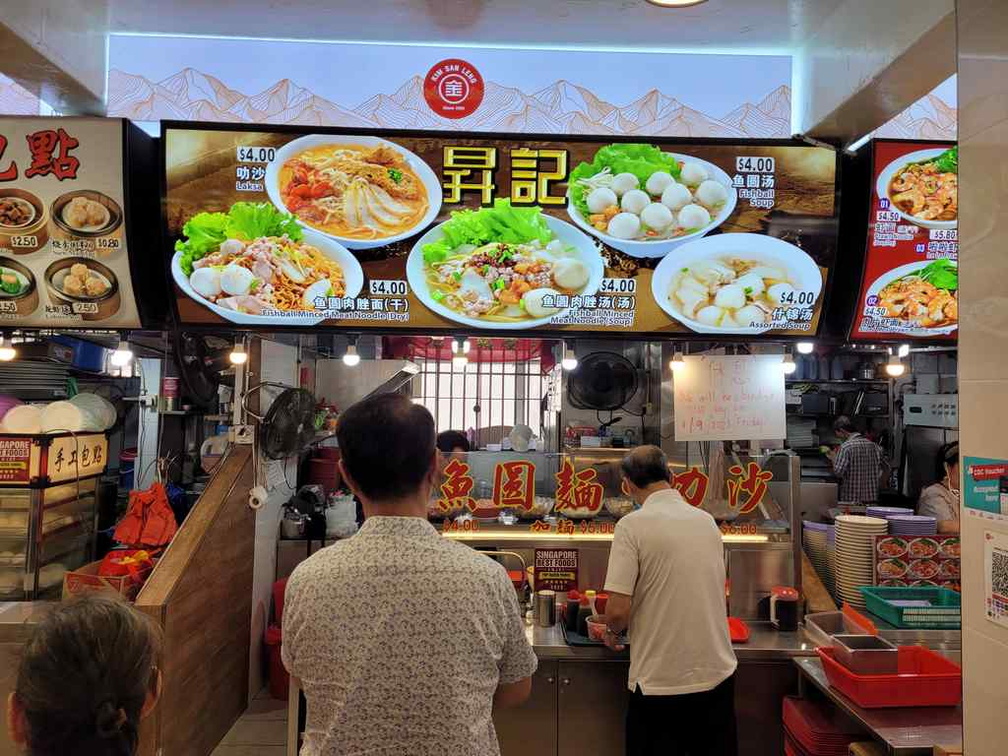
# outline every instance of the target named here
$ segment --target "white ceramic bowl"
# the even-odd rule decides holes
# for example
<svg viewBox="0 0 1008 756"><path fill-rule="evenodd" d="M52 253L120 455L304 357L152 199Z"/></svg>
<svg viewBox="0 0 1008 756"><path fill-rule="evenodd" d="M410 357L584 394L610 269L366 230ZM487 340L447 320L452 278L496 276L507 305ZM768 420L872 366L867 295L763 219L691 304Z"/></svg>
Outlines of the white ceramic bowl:
<svg viewBox="0 0 1008 756"><path fill-rule="evenodd" d="M567 312L568 308L548 317L524 320L512 323L494 322L467 316L459 313L433 299L429 290L424 273L423 246L443 238L442 223L429 230L416 241L407 259L406 272L411 291L428 309L449 320L476 328L492 330L521 330L548 324L555 317ZM574 247L589 270L589 281L577 294L590 295L597 293L604 276L605 266L599 250L593 240L568 223L548 215L543 215L554 236L566 246Z"/></svg>
<svg viewBox="0 0 1008 756"><path fill-rule="evenodd" d="M910 163L919 163L934 159L948 150L947 146L921 150L906 154L886 166L880 173L877 180L876 189L879 199L889 199L891 209L896 212L907 222L924 228L949 230L957 228L957 220L945 221L920 219L901 210L891 201L888 191L889 184L896 173Z"/></svg>
<svg viewBox="0 0 1008 756"><path fill-rule="evenodd" d="M694 240L663 259L655 269L652 279L652 295L657 304L671 317L697 333L716 334L758 334L770 330L770 323L760 327L726 327L705 325L678 311L670 301L671 285L674 278L683 269L700 260L731 255L784 267L789 272L796 292L813 292L813 304L805 306L815 309L822 291L823 279L819 267L806 252L794 245L771 236L747 233L726 233Z"/></svg>
<svg viewBox="0 0 1008 756"><path fill-rule="evenodd" d="M406 230L397 234L374 239L354 239L331 234L299 220L304 227L334 239L350 249L369 249L384 246L409 237L425 228L438 216L442 202L442 190L439 179L432 169L415 154L392 142L378 137L329 134L318 134L297 138L277 150L274 160L268 164L265 177L266 192L277 209L288 212L281 195L279 184L280 169L287 161L305 150L325 145L342 144L357 145L365 147L387 146L402 154L407 163L422 181L427 192L429 206L427 211L418 223Z"/></svg>
<svg viewBox="0 0 1008 756"><path fill-rule="evenodd" d="M920 261L900 266L886 272L877 278L869 287L866 292L866 298L873 296L878 296L881 290L894 281L921 270L929 265L931 261ZM927 337L952 333L958 329L958 321L956 324L933 328L911 327L893 334L894 339L901 335Z"/></svg>
<svg viewBox="0 0 1008 756"><path fill-rule="evenodd" d="M211 302L195 291L180 266L181 252L176 252L172 258L171 269L174 280L181 290L189 297L230 322L246 325L313 325L325 320L323 316L305 311L304 315L276 316L268 316L243 313L219 306ZM303 233L303 241L314 246L340 266L343 272L346 290L345 297L356 297L363 288L364 277L362 269L356 258L346 248L329 238L317 232L305 229Z"/></svg>
<svg viewBox="0 0 1008 756"><path fill-rule="evenodd" d="M694 239L702 237L723 223L733 212L737 203L737 192L729 175L713 163L692 156L675 153L665 153L681 161L699 163L706 167L710 178L724 185L728 194L727 201L717 214L713 216L710 224L698 231L675 238L651 241L623 240L596 229L581 214L568 197L568 213L572 220L582 229L601 240L609 246L635 258L656 258L663 257L676 248Z"/></svg>

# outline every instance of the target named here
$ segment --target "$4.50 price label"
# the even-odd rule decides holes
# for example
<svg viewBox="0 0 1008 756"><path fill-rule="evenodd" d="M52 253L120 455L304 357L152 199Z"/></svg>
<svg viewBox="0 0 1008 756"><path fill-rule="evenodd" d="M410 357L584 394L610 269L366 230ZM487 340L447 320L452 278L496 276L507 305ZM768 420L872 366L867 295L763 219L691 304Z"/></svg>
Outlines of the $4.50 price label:
<svg viewBox="0 0 1008 756"><path fill-rule="evenodd" d="M372 279L369 283L369 291L371 296L406 296L409 290L406 280L378 279Z"/></svg>

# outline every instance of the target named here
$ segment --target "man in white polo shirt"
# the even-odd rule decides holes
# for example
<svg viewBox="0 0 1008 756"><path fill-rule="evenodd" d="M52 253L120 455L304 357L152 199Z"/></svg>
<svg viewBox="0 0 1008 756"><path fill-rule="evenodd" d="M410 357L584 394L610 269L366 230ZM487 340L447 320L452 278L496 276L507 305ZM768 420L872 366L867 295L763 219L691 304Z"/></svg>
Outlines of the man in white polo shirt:
<svg viewBox="0 0 1008 756"><path fill-rule="evenodd" d="M641 446L629 453L621 463L625 489L642 508L621 519L615 529L604 589L610 594L606 609L608 646L621 649L623 631L629 631L631 661L628 684L631 693L626 726L627 755L736 756L737 742L734 702L734 674L737 664L726 621L724 556L720 531L710 514L689 505L671 485L667 457L658 447Z"/></svg>

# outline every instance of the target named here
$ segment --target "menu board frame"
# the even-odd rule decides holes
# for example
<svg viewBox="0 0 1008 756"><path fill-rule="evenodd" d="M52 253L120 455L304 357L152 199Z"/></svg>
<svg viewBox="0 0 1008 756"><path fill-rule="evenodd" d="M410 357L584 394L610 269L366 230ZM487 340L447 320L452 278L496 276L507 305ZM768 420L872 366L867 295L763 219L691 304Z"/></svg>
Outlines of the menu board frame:
<svg viewBox="0 0 1008 756"><path fill-rule="evenodd" d="M121 233L126 259L116 278L122 276L124 267L129 272L129 287L118 285L118 295L123 298L120 308L130 306L137 317L126 322L110 323L102 319L43 322L27 322L27 317L0 321L0 327L27 331L57 329L62 331L127 330L156 325L159 320L158 313L164 313L161 284L154 279L158 268L141 266L138 249L159 249L160 227L157 223L157 193L159 186L154 177L156 155L152 138L127 119L92 116L34 116L0 115L0 134L4 129L5 122L33 122L38 130L62 129L72 137L75 123L85 122L114 124L117 129L121 159L120 173L115 179L121 188ZM93 195L88 186L75 186L75 178L64 187L61 180L59 189L88 196ZM85 144L72 146L74 157L86 148ZM35 274L36 286L43 286L42 276ZM50 246L48 239L38 251ZM150 296L137 296L141 289ZM22 173L28 166L19 162ZM17 148L19 154L23 146L19 144ZM17 262L25 263L12 254ZM127 299L124 288L130 291ZM12 155L9 148L5 157Z"/></svg>
<svg viewBox="0 0 1008 756"><path fill-rule="evenodd" d="M539 326L525 329L501 330L456 324L446 327L352 324L330 324L326 321L313 325L273 323L248 325L228 322L201 323L183 319L179 311L171 264L175 238L169 229L168 206L167 133L171 130L197 132L212 131L280 134L378 137L393 140L399 138L443 140L447 138L508 141L516 144L539 141L571 143L645 143L668 149L729 146L823 148L798 139L674 138L584 134L544 134L496 132L451 132L427 130L331 127L161 120L161 137L159 141L161 217L163 263L171 314L178 327L188 331L305 333L372 333L408 336L436 334L447 336L463 334L484 337L529 337L560 340L587 337L603 340L658 340L673 341L700 340L723 343L760 342L789 342L822 338L834 296L836 273L841 253L839 234L841 214L842 153L835 145L824 145L834 149L832 205L834 214L822 218L833 226L830 237L834 255L832 267L827 268L822 287L816 328L801 334L770 331L759 333L734 333L666 332L629 328L609 331L570 326L566 328ZM426 228L409 238L419 238Z"/></svg>
<svg viewBox="0 0 1008 756"><path fill-rule="evenodd" d="M872 240L875 226L876 196L876 185L880 177L879 172L884 166L876 167L878 145L916 145L907 154L925 148L945 150L957 145L958 141L913 139L876 138L871 140L865 151L863 180L868 184L864 204L865 234L861 270L855 284L853 312L846 335L847 341L862 344L880 344L911 343L919 345L954 346L958 341L958 326L950 335L922 336L904 333L860 332L859 326L864 318L865 294L871 282L867 280L872 251ZM928 228L920 227L925 233Z"/></svg>

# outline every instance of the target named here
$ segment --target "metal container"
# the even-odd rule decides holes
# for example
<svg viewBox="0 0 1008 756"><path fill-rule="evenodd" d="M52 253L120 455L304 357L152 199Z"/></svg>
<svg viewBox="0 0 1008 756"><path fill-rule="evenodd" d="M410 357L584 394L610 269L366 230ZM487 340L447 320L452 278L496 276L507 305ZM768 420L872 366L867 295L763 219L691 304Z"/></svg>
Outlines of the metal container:
<svg viewBox="0 0 1008 756"><path fill-rule="evenodd" d="M542 627L550 627L554 625L556 621L556 592L552 590L544 589L537 592L535 596L534 609L534 615L537 626Z"/></svg>
<svg viewBox="0 0 1008 756"><path fill-rule="evenodd" d="M857 675L889 675L898 673L898 648L880 636L848 634L850 635L832 635L833 646L835 650L835 659Z"/></svg>

